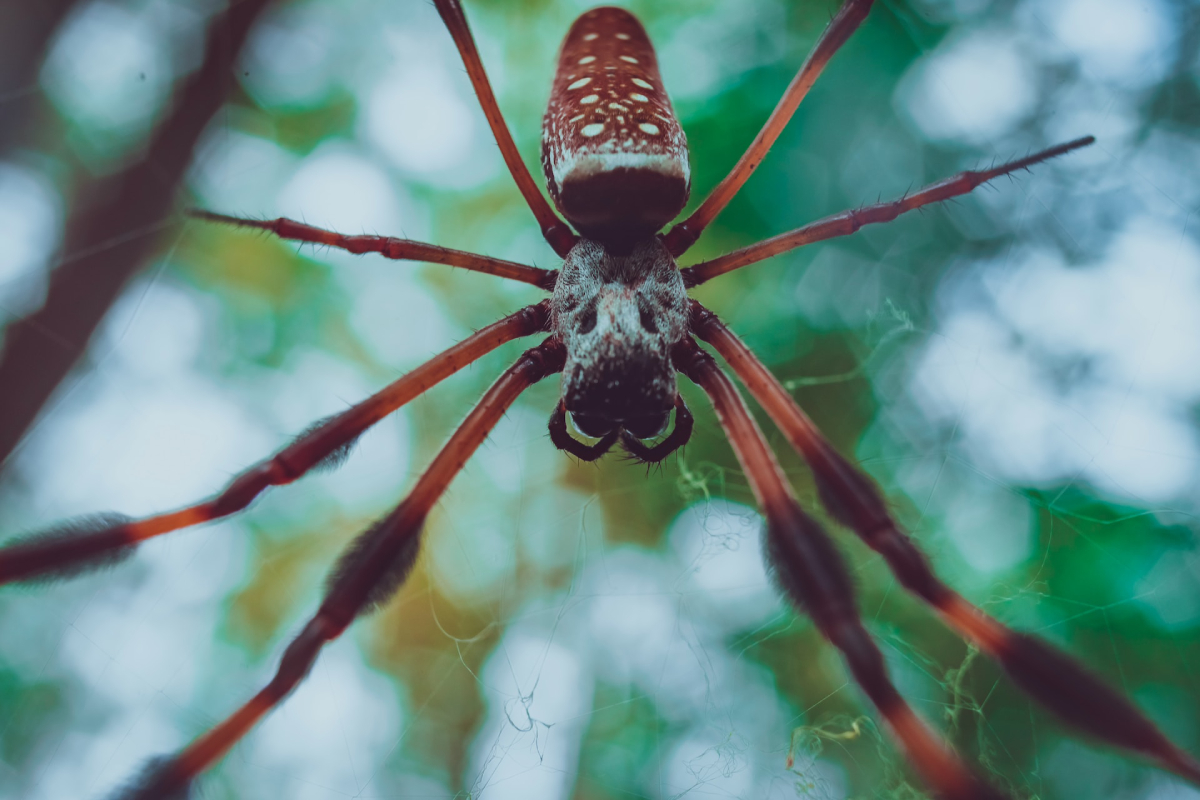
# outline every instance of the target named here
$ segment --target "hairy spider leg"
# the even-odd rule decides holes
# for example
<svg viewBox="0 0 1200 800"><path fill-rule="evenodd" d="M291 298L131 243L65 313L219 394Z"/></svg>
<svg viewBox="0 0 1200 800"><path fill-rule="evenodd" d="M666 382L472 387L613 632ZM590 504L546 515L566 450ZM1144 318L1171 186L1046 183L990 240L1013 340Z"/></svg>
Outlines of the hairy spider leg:
<svg viewBox="0 0 1200 800"><path fill-rule="evenodd" d="M124 787L114 800L146 800L184 796L196 776L216 762L267 713L280 703L307 675L322 647L340 635L357 617L385 603L403 583L418 555L422 526L431 507L520 394L545 377L562 369L566 351L554 336L527 351L493 383L418 480L408 495L392 512L361 534L343 553L327 580L325 595L318 610L284 652L275 676L262 690L229 717L173 756L151 760L134 782Z"/></svg>
<svg viewBox="0 0 1200 800"><path fill-rule="evenodd" d="M614 428L592 445L588 445L573 438L567 429L565 400L560 399L550 417L548 427L551 441L557 449L567 452L585 462L591 462L597 460L608 452L616 442L621 429Z"/></svg>
<svg viewBox="0 0 1200 800"><path fill-rule="evenodd" d="M926 557L891 516L876 486L837 452L769 370L717 316L693 300L692 315L694 333L715 348L812 469L820 497L832 516L855 532L861 540L884 558L895 577L907 590L929 604L946 624L998 662L1018 686L1070 725L1117 747L1140 753L1180 776L1200 784L1200 763L1172 743L1135 705L1075 660L1038 638L1014 631L982 611L947 586L935 574Z"/></svg>
<svg viewBox="0 0 1200 800"><path fill-rule="evenodd" d="M184 527L214 520L243 510L268 487L290 483L316 467L339 465L363 431L443 380L506 342L546 330L549 313L548 300L525 308L486 327L423 364L365 400L316 424L277 454L241 472L215 497L180 510L136 520L116 514L98 515L71 521L47 530L19 536L0 549L0 583L61 579L114 564L130 556L141 541Z"/></svg>
<svg viewBox="0 0 1200 800"><path fill-rule="evenodd" d="M892 221L903 213L968 193L984 183L1094 143L1094 136L1086 136L986 170L969 170L926 186L897 200L844 211L824 218L797 229L681 270L687 286L692 287L723 274L805 245L854 233L864 225Z"/></svg>
<svg viewBox="0 0 1200 800"><path fill-rule="evenodd" d="M681 395L677 395L675 403L675 424L670 434L656 445L648 446L624 429L621 429L621 443L625 450L636 460L643 463L659 463L672 453L683 447L690 439L694 424L694 419Z"/></svg>
<svg viewBox="0 0 1200 800"><path fill-rule="evenodd" d="M865 19L874 0L846 0L821 36L752 143L730 172L689 217L673 226L664 236L664 242L672 256L678 257L687 251L700 235L733 198L762 161L788 123L801 102L831 59Z"/></svg>
<svg viewBox="0 0 1200 800"><path fill-rule="evenodd" d="M714 359L688 337L672 351L677 368L706 392L767 520L767 549L778 586L798 608L810 615L821 634L841 652L852 676L878 710L924 781L944 800L996 800L1005 797L972 774L959 757L915 713L892 684L881 652L863 625L857 609L851 579L838 552L817 522L803 512L768 444L731 380L718 367Z"/></svg>
<svg viewBox="0 0 1200 800"><path fill-rule="evenodd" d="M545 270L491 257L401 238L370 235L345 235L288 219L257 220L221 214L199 209L188 210L189 215L203 220L268 231L283 239L324 245L341 249L354 254L378 253L389 259L418 261L452 266L531 284L547 290L552 290L557 271Z"/></svg>
<svg viewBox="0 0 1200 800"><path fill-rule="evenodd" d="M576 242L578 238L552 208L535 183L520 155L498 105L468 25L465 14L459 0L433 0L461 55L471 82L504 160L519 190L539 223L544 237L558 255L564 258Z"/></svg>

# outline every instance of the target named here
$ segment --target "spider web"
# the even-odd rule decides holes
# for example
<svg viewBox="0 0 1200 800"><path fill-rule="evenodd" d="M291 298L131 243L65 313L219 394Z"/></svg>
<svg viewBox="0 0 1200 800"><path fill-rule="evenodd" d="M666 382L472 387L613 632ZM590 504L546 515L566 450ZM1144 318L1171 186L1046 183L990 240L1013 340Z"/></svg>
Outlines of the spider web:
<svg viewBox="0 0 1200 800"><path fill-rule="evenodd" d="M1200 266L1191 211L1197 207L1196 123L1169 102L1198 79L1184 4L1106 1L1103 14L1080 15L1083 3L941 3L885 4L826 76L762 173L710 233L713 254L922 180L1091 131L1101 145L945 209L728 276L700 293L774 368L835 441L875 476L949 581L1002 618L1061 642L1127 690L1193 753L1197 748L1196 405ZM699 394L697 438L679 460L648 476L611 458L598 467L573 464L548 444L544 423L556 390L550 380L517 403L431 516L419 569L393 603L327 648L307 682L200 783L204 797L373 797L518 796L922 797L828 646L775 596L762 562L752 498ZM281 246L263 237L185 226L114 308L81 369L10 464L0 495L0 523L13 532L104 509L146 514L204 497L235 471L477 328L537 296L487 278ZM221 718L264 683L283 644L318 603L323 576L345 542L395 502L474 400L522 347L514 343L457 376L370 432L340 471L273 491L244 516L152 542L122 569L67 584L1 594L0 791L27 797L103 796L153 755L172 751ZM212 126L189 180L200 201L218 211L295 217L348 232L385 232L553 267L507 178L432 8L367 2L281 5L265 22L243 61L245 95ZM995 781L1021 797L1194 797L1194 791L1064 733L904 597L878 563L835 531L856 573L865 614L902 691ZM67 23L39 85L71 126L63 141L88 170L112 169L144 140L211 11L201 5L85 3ZM693 148L698 188L712 183L771 106L829 9L711 2L646 17ZM543 98L555 45L581 5L498 9L470 2L468 11L507 116L531 165ZM0 163L0 214L5 228L0 304L10 320L38 304L66 203L51 166L12 157ZM807 506L817 508L807 473L764 424Z"/></svg>

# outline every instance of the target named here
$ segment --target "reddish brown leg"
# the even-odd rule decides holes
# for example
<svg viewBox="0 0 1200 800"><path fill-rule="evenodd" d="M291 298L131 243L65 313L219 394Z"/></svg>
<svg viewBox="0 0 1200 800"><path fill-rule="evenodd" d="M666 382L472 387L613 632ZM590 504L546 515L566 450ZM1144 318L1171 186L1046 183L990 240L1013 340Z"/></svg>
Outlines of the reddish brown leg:
<svg viewBox="0 0 1200 800"><path fill-rule="evenodd" d="M765 366L712 312L693 301L692 330L717 350L812 468L820 495L830 514L855 532L869 546L882 555L903 587L931 605L948 625L996 660L1019 686L1068 723L1115 746L1138 752L1159 762L1166 769L1200 784L1200 764L1174 744L1124 696L1112 689L1082 665L1038 638L1014 631L983 612L945 585L934 573L928 561L889 514L878 489L835 450Z"/></svg>
<svg viewBox="0 0 1200 800"><path fill-rule="evenodd" d="M578 238L553 210L534 182L518 151L502 115L488 79L459 0L434 0L434 4L447 27L461 55L473 87L506 164L517 186L536 218L547 241L559 256L564 258Z"/></svg>
<svg viewBox="0 0 1200 800"><path fill-rule="evenodd" d="M874 0L846 0L818 41L759 133L729 174L687 219L675 225L664 237L664 243L673 256L678 257L688 250L703 231L733 198L753 172L762 162L802 100L833 56L849 38L866 17Z"/></svg>
<svg viewBox="0 0 1200 800"><path fill-rule="evenodd" d="M490 257L400 238L365 235L346 235L326 230L284 218L269 220L254 220L195 209L188 214L200 219L269 231L284 239L325 245L342 249L355 254L378 253L389 259L419 261L453 266L532 284L548 290L553 288L556 272L541 269Z"/></svg>
<svg viewBox="0 0 1200 800"><path fill-rule="evenodd" d="M562 369L566 352L554 337L525 352L489 389L419 479L410 493L397 508L357 538L345 551L328 579L325 596L318 610L284 652L276 674L269 684L227 719L172 757L154 760L134 783L117 796L123 800L184 797L191 780L218 760L305 678L323 645L339 636L356 617L386 602L405 580L419 550L420 534L428 511L521 392L546 376Z"/></svg>
<svg viewBox="0 0 1200 800"><path fill-rule="evenodd" d="M924 780L939 797L957 800L993 800L1004 796L973 776L955 753L944 744L911 709L891 682L881 653L864 628L857 609L850 577L837 551L819 525L801 510L774 456L732 382L720 370L713 359L688 336L672 353L676 368L706 391L768 522L767 531L768 552L780 586L796 605L807 612L825 637L840 650L855 681L874 704Z"/></svg>
<svg viewBox="0 0 1200 800"><path fill-rule="evenodd" d="M221 518L242 510L267 487L289 483L315 468L338 465L363 431L433 386L506 342L546 329L549 302L544 301L509 316L485 328L437 356L359 404L318 423L279 453L240 473L215 497L184 509L138 520L116 515L102 515L77 520L47 531L21 536L0 550L0 583L63 578L116 563L131 554L142 541L176 529Z"/></svg>
<svg viewBox="0 0 1200 800"><path fill-rule="evenodd" d="M986 182L1094 143L1094 137L1086 136L1001 165L987 170L967 171L925 187L898 200L840 212L790 232L782 234L714 259L682 270L686 286L692 287L725 273L811 243L852 234L864 225L891 221L903 213L968 193Z"/></svg>

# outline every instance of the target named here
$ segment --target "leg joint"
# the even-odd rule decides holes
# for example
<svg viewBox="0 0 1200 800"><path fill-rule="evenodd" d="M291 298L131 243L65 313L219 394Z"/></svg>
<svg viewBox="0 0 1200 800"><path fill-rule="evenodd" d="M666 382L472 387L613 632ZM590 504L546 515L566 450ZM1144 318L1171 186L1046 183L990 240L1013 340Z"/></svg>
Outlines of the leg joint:
<svg viewBox="0 0 1200 800"><path fill-rule="evenodd" d="M530 384L538 382L547 376L561 371L565 363L566 353L564 346L557 336L550 336L540 344L526 351L512 368L513 372L523 374Z"/></svg>

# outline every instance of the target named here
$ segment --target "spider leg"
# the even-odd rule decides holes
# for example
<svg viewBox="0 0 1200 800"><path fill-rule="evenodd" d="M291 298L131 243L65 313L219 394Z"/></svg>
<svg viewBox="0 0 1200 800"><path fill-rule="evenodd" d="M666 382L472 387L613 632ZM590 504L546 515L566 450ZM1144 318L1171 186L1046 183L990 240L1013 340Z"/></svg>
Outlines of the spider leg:
<svg viewBox="0 0 1200 800"><path fill-rule="evenodd" d="M617 440L620 430L619 428L612 430L593 445L587 445L571 436L567 429L565 401L560 400L551 414L548 426L551 440L557 449L565 451L583 461L590 462L597 460L609 451Z"/></svg>
<svg viewBox="0 0 1200 800"><path fill-rule="evenodd" d="M792 601L810 615L824 637L840 650L853 677L878 710L924 780L940 797L952 800L995 800L1004 796L973 775L960 759L915 713L892 684L882 654L865 629L856 606L851 579L835 547L817 522L803 512L770 448L731 380L718 368L713 358L688 337L672 351L675 366L707 393L767 520L767 546L778 583Z"/></svg>
<svg viewBox="0 0 1200 800"><path fill-rule="evenodd" d="M656 445L648 447L626 430L621 429L621 443L625 450L635 459L644 463L659 463L673 452L683 447L690 439L693 428L694 420L681 395L677 395L675 403L676 416L674 428L668 436Z"/></svg>
<svg viewBox="0 0 1200 800"><path fill-rule="evenodd" d="M475 333L355 406L319 422L278 453L238 474L217 496L180 510L136 520L118 515L101 515L84 518L44 531L19 536L0 549L0 583L66 578L115 563L130 555L140 542L170 531L227 516L240 511L270 486L290 483L314 468L338 465L364 430L454 373L507 342L545 329L549 315L548 300L525 308Z"/></svg>
<svg viewBox="0 0 1200 800"><path fill-rule="evenodd" d="M672 255L677 257L686 252L704 230L732 199L763 160L829 61L865 19L874 0L846 0L811 51L759 133L731 171L687 219L675 225L664 237L664 243Z"/></svg>
<svg viewBox="0 0 1200 800"><path fill-rule="evenodd" d="M459 0L433 0L460 53L475 92L506 164L519 190L536 218L547 241L560 257L565 257L578 239L563 220L558 217L538 188L520 155L498 105Z"/></svg>
<svg viewBox="0 0 1200 800"><path fill-rule="evenodd" d="M692 287L725 273L811 243L852 234L864 225L891 221L903 213L968 193L986 182L1094 143L1094 137L1086 136L986 170L966 171L932 184L896 200L841 212L827 217L790 232L785 233L719 257L681 270L687 286Z"/></svg>
<svg viewBox="0 0 1200 800"><path fill-rule="evenodd" d="M1017 685L1069 724L1112 745L1143 754L1181 777L1200 784L1200 763L1176 746L1132 703L1075 660L1040 639L1010 629L949 588L936 576L926 557L892 518L876 486L836 451L768 369L711 311L692 301L692 330L719 352L812 469L822 501L834 518L854 531L869 546L883 557L904 588L929 604L948 625L999 663Z"/></svg>
<svg viewBox="0 0 1200 800"><path fill-rule="evenodd" d="M389 259L418 261L448 265L527 283L550 290L558 273L486 256L400 238L369 235L346 235L287 219L257 220L221 214L199 209L191 209L188 214L198 219L269 231L284 239L332 246L355 254L378 253Z"/></svg>
<svg viewBox="0 0 1200 800"><path fill-rule="evenodd" d="M120 800L148 800L166 797L184 797L193 778L217 761L306 677L322 647L340 635L358 616L371 611L388 600L407 577L419 551L420 535L426 515L461 468L520 394L531 385L562 369L566 352L557 338L551 337L525 352L488 390L418 480L409 494L394 510L358 537L343 553L327 581L325 596L317 612L285 650L275 675L267 685L238 710L175 755L151 761L139 777L116 796Z"/></svg>

